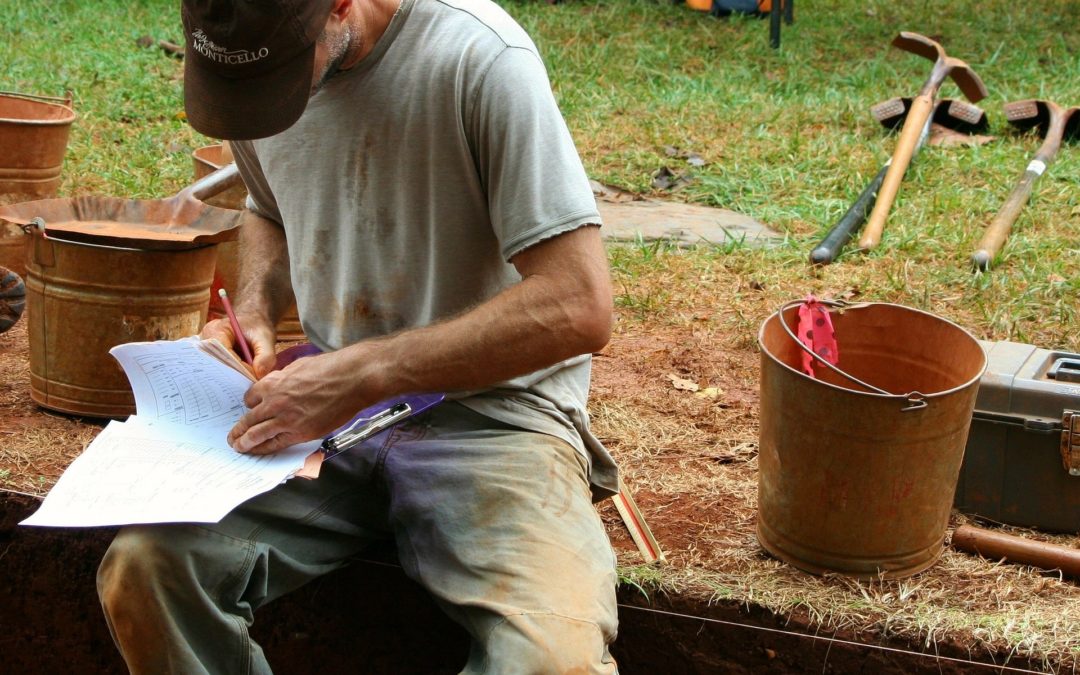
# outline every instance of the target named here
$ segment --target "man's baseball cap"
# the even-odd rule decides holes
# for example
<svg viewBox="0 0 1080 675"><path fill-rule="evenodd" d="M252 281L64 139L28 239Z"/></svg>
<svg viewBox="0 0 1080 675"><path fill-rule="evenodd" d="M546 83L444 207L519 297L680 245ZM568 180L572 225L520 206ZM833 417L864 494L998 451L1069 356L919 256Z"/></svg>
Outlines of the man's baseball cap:
<svg viewBox="0 0 1080 675"><path fill-rule="evenodd" d="M196 130L210 137L231 140L247 140L272 136L288 128L302 115L310 96L316 41L324 29L334 0L182 0L182 17L186 38L184 91L187 119Z"/></svg>

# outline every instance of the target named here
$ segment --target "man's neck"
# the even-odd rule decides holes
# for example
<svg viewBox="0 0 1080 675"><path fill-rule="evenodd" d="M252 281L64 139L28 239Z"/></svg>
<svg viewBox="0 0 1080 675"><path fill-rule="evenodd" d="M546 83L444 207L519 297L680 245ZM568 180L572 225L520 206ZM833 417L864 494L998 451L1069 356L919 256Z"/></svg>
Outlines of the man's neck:
<svg viewBox="0 0 1080 675"><path fill-rule="evenodd" d="M353 10L349 15L348 19L352 24L352 28L354 32L353 47L339 69L347 70L355 66L372 52L378 40L382 37L394 16L400 7L403 0L361 0L353 5Z"/></svg>

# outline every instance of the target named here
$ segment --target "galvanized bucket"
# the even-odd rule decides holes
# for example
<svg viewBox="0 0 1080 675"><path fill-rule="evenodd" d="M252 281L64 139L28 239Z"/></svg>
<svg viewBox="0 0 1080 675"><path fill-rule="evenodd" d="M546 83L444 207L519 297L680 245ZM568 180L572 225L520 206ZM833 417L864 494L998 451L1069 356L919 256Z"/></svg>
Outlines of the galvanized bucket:
<svg viewBox="0 0 1080 675"><path fill-rule="evenodd" d="M226 315L224 308L216 292L216 288L223 287L230 293L236 288L239 276L238 241L221 243L218 248L218 261L215 276L215 288L211 295L208 318L222 318ZM193 153L194 175L198 179L218 169L232 160L226 153L222 143L197 148ZM301 340L305 338L294 301L276 326L277 338L286 341ZM239 210L244 208L247 192L241 184L205 201L211 205Z"/></svg>
<svg viewBox="0 0 1080 675"><path fill-rule="evenodd" d="M915 574L931 566L941 553L976 396L987 359L977 340L956 324L922 311L886 303L856 304L831 313L840 359L835 369L815 355L817 379L802 372L800 362L805 349L795 336L799 302L787 304L764 322L759 333L762 366L757 539L766 550L778 558L813 574L832 572L863 578L897 578Z"/></svg>
<svg viewBox="0 0 1080 675"><path fill-rule="evenodd" d="M71 107L71 97L60 98L13 92L0 91L0 205L55 196L61 181L60 175L69 137L70 128L76 116ZM20 229L8 223L0 223L0 265L20 275L25 274L25 261L28 239Z"/></svg>
<svg viewBox="0 0 1080 675"><path fill-rule="evenodd" d="M184 250L154 251L98 245L44 237L37 228L31 230L31 243L26 282L32 400L44 407L66 413L98 417L123 417L134 413L134 399L126 377L108 350L115 345L135 341L170 340L196 334L205 321L216 256L216 246L206 245Z"/></svg>

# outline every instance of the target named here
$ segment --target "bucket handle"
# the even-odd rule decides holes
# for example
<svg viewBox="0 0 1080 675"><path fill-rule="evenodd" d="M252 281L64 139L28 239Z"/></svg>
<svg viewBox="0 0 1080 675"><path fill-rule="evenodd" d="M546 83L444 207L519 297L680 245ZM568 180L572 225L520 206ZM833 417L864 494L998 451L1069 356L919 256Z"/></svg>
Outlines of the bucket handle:
<svg viewBox="0 0 1080 675"><path fill-rule="evenodd" d="M875 393L891 396L897 395L863 381L851 375L837 367L816 353L802 342L794 333L783 318L785 312L802 304L803 300L797 300L784 304L779 311L780 324L785 331L799 347L819 363L824 365L839 375L855 384ZM927 407L928 403L925 396L919 392L914 391L904 395L906 404L900 411L905 412L917 410ZM839 309L849 309L860 305L838 300L818 300L820 304Z"/></svg>
<svg viewBox="0 0 1080 675"><path fill-rule="evenodd" d="M26 233L32 235L36 232L38 236L33 236L32 245L32 259L34 264L44 267L51 267L55 265L55 253L53 241L49 238L45 236L45 222L43 218L36 217L31 220L29 224L23 228Z"/></svg>
<svg viewBox="0 0 1080 675"><path fill-rule="evenodd" d="M65 97L58 97L12 91L0 90L0 95L26 99L47 102L55 102L60 103L70 108L73 101L73 91L67 90Z"/></svg>
<svg viewBox="0 0 1080 675"><path fill-rule="evenodd" d="M44 233L45 223L44 219L39 216L32 218L27 224L16 224L26 235L32 235L35 229L36 229Z"/></svg>

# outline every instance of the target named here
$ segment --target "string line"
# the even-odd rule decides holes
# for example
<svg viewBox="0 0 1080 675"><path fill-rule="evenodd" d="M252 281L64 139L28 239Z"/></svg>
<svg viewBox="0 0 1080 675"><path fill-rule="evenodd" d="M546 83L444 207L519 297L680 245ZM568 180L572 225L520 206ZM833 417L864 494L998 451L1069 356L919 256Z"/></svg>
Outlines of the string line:
<svg viewBox="0 0 1080 675"><path fill-rule="evenodd" d="M719 624L739 628L745 628L783 635L829 642L831 644L839 644L862 648L866 648L906 655L954 662L961 664L977 666L1004 672L1027 673L1037 675L1042 675L1043 671L1036 671L1004 665L1000 665L935 654L929 654L869 643L864 643L830 637L784 630L751 624L746 624L707 617L698 616L619 603L618 607L622 609L630 609L649 613Z"/></svg>
<svg viewBox="0 0 1080 675"><path fill-rule="evenodd" d="M952 662L965 665L970 665L1001 672L1024 673L1034 675L1044 675L1044 671L1037 671L1010 666L981 662L936 654L929 654L869 643L862 643L838 638L798 632L730 621L626 604L616 603L619 608L717 624L739 628L744 628L782 635L828 642L831 648L832 644L840 644L860 648L872 649L904 655ZM385 567L401 569L401 565L363 558L354 560Z"/></svg>

